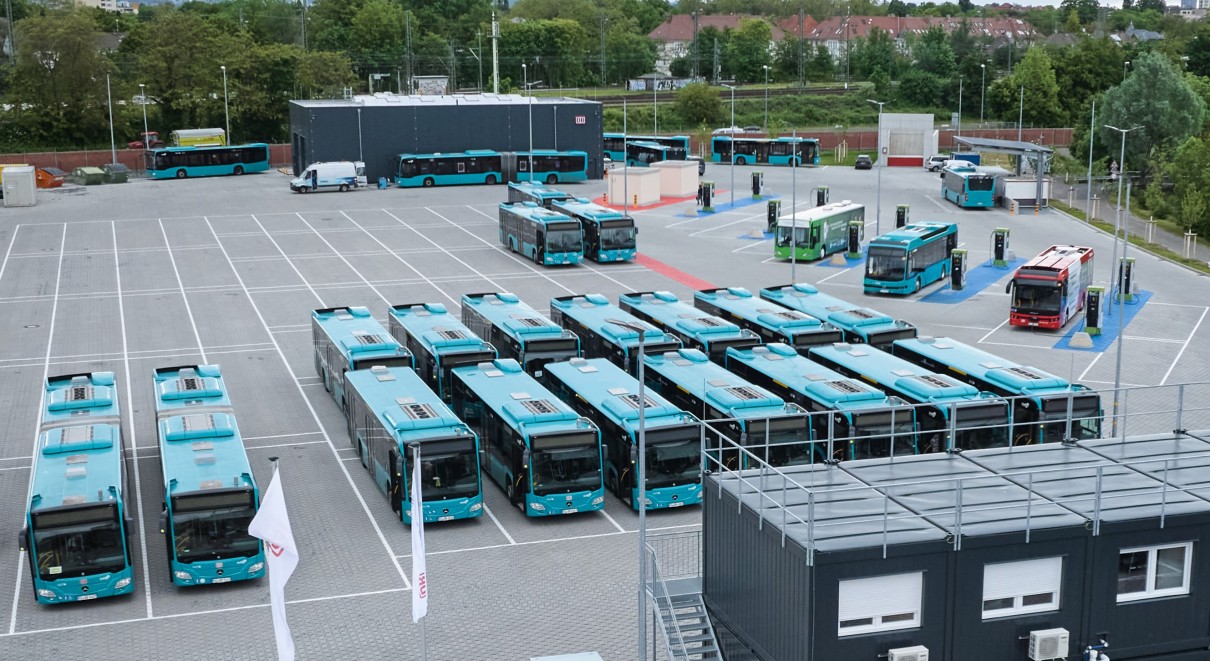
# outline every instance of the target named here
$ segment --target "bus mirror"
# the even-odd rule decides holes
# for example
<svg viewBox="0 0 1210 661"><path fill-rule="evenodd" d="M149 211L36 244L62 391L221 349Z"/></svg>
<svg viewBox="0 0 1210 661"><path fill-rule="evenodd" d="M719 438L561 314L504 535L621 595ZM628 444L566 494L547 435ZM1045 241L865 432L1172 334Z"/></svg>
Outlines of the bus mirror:
<svg viewBox="0 0 1210 661"><path fill-rule="evenodd" d="M19 541L18 545L20 551L26 551L26 547L28 542L29 536L29 531L28 527L23 527L19 534Z"/></svg>
<svg viewBox="0 0 1210 661"><path fill-rule="evenodd" d="M632 464L636 464L638 457L638 452L637 447L632 445L630 448L630 458Z"/></svg>
<svg viewBox="0 0 1210 661"><path fill-rule="evenodd" d="M606 443L602 443L602 452L605 456L609 456L609 445Z"/></svg>
<svg viewBox="0 0 1210 661"><path fill-rule="evenodd" d="M1006 294L1011 294L1013 288L1015 284L1015 280L1011 280L1007 283L1005 291Z"/></svg>
<svg viewBox="0 0 1210 661"><path fill-rule="evenodd" d="M167 512L165 511L160 514L160 533L164 535L167 531L168 524L167 523Z"/></svg>
<svg viewBox="0 0 1210 661"><path fill-rule="evenodd" d="M525 449L522 455L522 459L523 467L527 467L530 463L531 457L531 452L529 449Z"/></svg>

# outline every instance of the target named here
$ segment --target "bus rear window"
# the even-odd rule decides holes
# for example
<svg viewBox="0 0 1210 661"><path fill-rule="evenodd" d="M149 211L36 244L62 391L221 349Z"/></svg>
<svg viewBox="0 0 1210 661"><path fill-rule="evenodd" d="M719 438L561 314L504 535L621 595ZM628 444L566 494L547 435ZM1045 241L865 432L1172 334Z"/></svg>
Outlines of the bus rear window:
<svg viewBox="0 0 1210 661"><path fill-rule="evenodd" d="M989 191L993 190L994 184L994 179L989 176L972 176L968 178L968 189L971 191Z"/></svg>
<svg viewBox="0 0 1210 661"><path fill-rule="evenodd" d="M548 434L533 436L530 440L533 450L549 450L581 447L594 445L597 440L595 433L574 432L559 434Z"/></svg>
<svg viewBox="0 0 1210 661"><path fill-rule="evenodd" d="M204 511L237 507L251 507L253 503L252 492L248 489L241 489L237 490L228 490L210 493L200 493L184 494L173 497L173 512Z"/></svg>

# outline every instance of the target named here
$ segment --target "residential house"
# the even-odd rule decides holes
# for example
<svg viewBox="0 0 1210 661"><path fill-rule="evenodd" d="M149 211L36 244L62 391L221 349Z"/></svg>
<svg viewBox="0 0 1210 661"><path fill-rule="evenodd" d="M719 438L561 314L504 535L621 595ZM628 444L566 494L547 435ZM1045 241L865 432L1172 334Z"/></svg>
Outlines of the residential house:
<svg viewBox="0 0 1210 661"><path fill-rule="evenodd" d="M738 29L740 22L746 19L765 20L761 17L749 15L703 15L677 14L670 17L648 34L648 38L657 43L657 58L655 70L669 75L672 61L689 55L695 32L695 19L697 32L710 26L720 31ZM787 35L781 27L774 25L771 29L771 42L769 46L771 52L777 42ZM699 54L703 69L709 69L708 63L713 61L713 53L704 52ZM705 75L704 70L698 75Z"/></svg>

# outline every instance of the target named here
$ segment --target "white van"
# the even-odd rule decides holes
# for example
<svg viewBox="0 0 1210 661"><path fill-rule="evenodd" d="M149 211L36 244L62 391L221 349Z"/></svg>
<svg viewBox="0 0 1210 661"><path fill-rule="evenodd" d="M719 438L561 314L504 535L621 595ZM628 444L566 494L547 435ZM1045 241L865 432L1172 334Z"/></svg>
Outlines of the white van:
<svg viewBox="0 0 1210 661"><path fill-rule="evenodd" d="M289 183L292 191L303 193L325 190L338 190L342 192L361 186L356 166L353 162L342 161L340 162L320 162L311 164L300 176Z"/></svg>

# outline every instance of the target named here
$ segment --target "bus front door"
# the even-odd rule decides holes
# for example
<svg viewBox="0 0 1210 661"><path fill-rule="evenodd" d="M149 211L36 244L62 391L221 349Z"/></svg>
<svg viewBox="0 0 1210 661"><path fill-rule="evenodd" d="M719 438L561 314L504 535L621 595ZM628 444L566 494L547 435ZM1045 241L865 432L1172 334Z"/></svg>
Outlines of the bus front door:
<svg viewBox="0 0 1210 661"><path fill-rule="evenodd" d="M389 463L390 467L389 476L389 500L393 512L400 512L402 507L402 490L403 474L405 467L401 457L396 449L393 448L389 450Z"/></svg>

